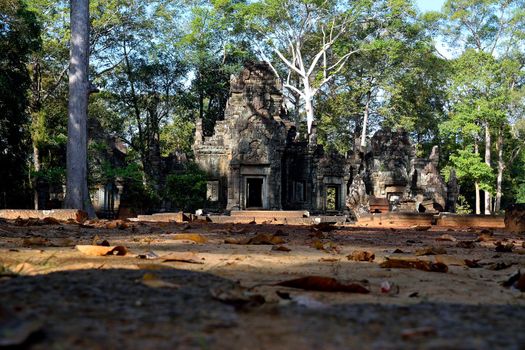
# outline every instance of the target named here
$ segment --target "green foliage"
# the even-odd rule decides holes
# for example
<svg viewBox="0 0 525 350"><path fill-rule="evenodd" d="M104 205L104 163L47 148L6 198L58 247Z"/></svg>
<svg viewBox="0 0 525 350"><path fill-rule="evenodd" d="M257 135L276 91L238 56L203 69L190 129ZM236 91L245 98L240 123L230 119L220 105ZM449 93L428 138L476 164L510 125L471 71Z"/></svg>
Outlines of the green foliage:
<svg viewBox="0 0 525 350"><path fill-rule="evenodd" d="M469 204L467 200L463 195L459 195L457 200L456 207L456 213L460 215L464 215L471 214L473 213L472 209Z"/></svg>
<svg viewBox="0 0 525 350"><path fill-rule="evenodd" d="M466 181L472 183L476 181L480 184L480 188L490 192L494 192L494 184L495 176L491 167L482 160L479 154L474 153L472 148L468 146L468 148L460 150L450 156L450 160L456 170L457 178L462 181Z"/></svg>
<svg viewBox="0 0 525 350"><path fill-rule="evenodd" d="M24 2L17 0L0 0L0 138L0 199L0 207L7 206L24 206L27 172L26 161L29 149L28 124L28 116L27 112L28 102L28 91L30 84L30 78L26 66L32 52L40 48L39 33L40 29L34 13L28 10Z"/></svg>
<svg viewBox="0 0 525 350"><path fill-rule="evenodd" d="M167 179L166 198L172 202L172 206L177 209L187 211L193 211L203 207L205 203L206 195L207 178L206 174L202 171L194 164L190 164L183 172L175 174L169 175Z"/></svg>

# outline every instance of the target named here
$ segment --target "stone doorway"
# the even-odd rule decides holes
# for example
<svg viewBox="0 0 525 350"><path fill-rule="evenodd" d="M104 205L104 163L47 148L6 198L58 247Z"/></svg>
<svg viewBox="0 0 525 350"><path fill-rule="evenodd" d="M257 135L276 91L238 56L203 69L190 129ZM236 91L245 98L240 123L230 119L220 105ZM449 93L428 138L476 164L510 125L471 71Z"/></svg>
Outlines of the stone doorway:
<svg viewBox="0 0 525 350"><path fill-rule="evenodd" d="M246 208L263 208L263 185L264 181L263 178L246 178Z"/></svg>

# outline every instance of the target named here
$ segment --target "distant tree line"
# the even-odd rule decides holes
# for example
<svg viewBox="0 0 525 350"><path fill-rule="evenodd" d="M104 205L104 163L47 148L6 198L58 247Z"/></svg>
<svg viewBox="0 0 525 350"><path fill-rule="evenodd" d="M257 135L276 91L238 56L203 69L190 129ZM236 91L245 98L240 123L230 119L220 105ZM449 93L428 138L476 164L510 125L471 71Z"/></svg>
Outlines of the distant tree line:
<svg viewBox="0 0 525 350"><path fill-rule="evenodd" d="M299 126L301 137L314 137L324 146L344 154L366 146L366 138L380 128L401 128L409 132L420 156L428 155L434 145L440 146L440 164L445 175L454 167L461 185L461 203L466 211L489 213L498 212L511 202L525 202L525 95L525 0L448 0L441 11L420 13L412 0L336 0L205 0L201 1L133 0L90 0L90 76L99 93L89 96L89 122L128 145L126 165L118 168L92 160L105 145L93 139L89 142L90 185L117 177L126 179L139 197L155 203L181 192L170 188L179 172L168 179L160 177L159 158L184 153L190 160L195 121L202 118L205 132L211 134L216 121L222 119L228 96L230 75L239 72L245 60L266 60L283 82L289 114ZM70 2L62 0L0 0L0 207L33 206L32 196L39 181L64 183L66 157L70 13Z"/></svg>

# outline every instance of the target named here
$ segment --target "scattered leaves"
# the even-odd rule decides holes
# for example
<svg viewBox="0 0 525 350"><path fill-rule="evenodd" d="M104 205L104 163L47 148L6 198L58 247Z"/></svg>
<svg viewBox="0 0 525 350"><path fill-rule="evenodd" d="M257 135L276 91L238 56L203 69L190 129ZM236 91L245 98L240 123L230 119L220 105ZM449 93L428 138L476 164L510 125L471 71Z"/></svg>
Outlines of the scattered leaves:
<svg viewBox="0 0 525 350"><path fill-rule="evenodd" d="M246 238L238 239L228 238L223 241L227 244L252 245L276 245L286 243L281 237L274 235L260 233L255 236Z"/></svg>
<svg viewBox="0 0 525 350"><path fill-rule="evenodd" d="M312 291L335 292L357 293L366 294L370 292L368 289L361 285L356 283L345 284L341 282L334 278L329 277L315 276L309 276L281 282L275 285L281 286Z"/></svg>
<svg viewBox="0 0 525 350"><path fill-rule="evenodd" d="M423 248L416 250L415 254L418 256L433 255L438 255L447 254L447 252L444 248L440 247L425 247L427 248Z"/></svg>
<svg viewBox="0 0 525 350"><path fill-rule="evenodd" d="M355 261L362 261L371 262L375 259L375 255L373 252L369 251L354 251L349 255L347 256L348 260Z"/></svg>
<svg viewBox="0 0 525 350"><path fill-rule="evenodd" d="M184 233L180 233L178 234L174 234L171 238L175 240L185 240L192 241L199 244L203 244L208 242L208 240L203 236L199 234Z"/></svg>
<svg viewBox="0 0 525 350"><path fill-rule="evenodd" d="M456 242L457 240L456 238L449 234L445 234L441 236L437 238L436 237L436 241L445 241Z"/></svg>
<svg viewBox="0 0 525 350"><path fill-rule="evenodd" d="M470 249L474 249L475 247L475 241L458 241L456 245L457 248Z"/></svg>
<svg viewBox="0 0 525 350"><path fill-rule="evenodd" d="M466 266L470 268L478 268L483 267L479 264L479 260L473 260L465 259L464 261Z"/></svg>
<svg viewBox="0 0 525 350"><path fill-rule="evenodd" d="M163 262L179 262L195 264L204 264L204 262L193 252L183 252L179 253L173 253L163 257L164 258Z"/></svg>
<svg viewBox="0 0 525 350"><path fill-rule="evenodd" d="M495 244L496 246L495 251L498 252L512 252L513 248L514 248L514 244L512 243L503 244L502 242L496 242Z"/></svg>
<svg viewBox="0 0 525 350"><path fill-rule="evenodd" d="M411 340L417 338L435 336L437 335L435 328L431 327L418 327L420 328L415 328L407 329L403 330L401 334L402 339L407 340Z"/></svg>
<svg viewBox="0 0 525 350"><path fill-rule="evenodd" d="M76 245L75 248L81 252L87 255L94 256L107 256L114 255L123 256L127 254L127 249L123 246L112 246L108 247L104 246L88 245Z"/></svg>
<svg viewBox="0 0 525 350"><path fill-rule="evenodd" d="M387 260L381 263L379 267L386 268L410 268L417 269L429 272L438 272L445 273L448 271L448 267L445 263L410 259L394 258L387 258Z"/></svg>

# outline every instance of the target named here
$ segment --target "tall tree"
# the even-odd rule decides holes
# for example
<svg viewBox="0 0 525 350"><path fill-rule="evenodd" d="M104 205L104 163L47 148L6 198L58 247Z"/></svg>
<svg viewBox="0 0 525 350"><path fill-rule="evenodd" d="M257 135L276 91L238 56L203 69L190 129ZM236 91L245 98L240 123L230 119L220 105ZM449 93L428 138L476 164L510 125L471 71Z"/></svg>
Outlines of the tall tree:
<svg viewBox="0 0 525 350"><path fill-rule="evenodd" d="M69 74L68 130L66 195L63 207L85 210L91 218L96 216L91 202L87 181L88 177L87 170L87 119L88 97L90 89L90 84L88 78L89 56L89 0L71 0L71 10L70 14L71 28L71 48Z"/></svg>

